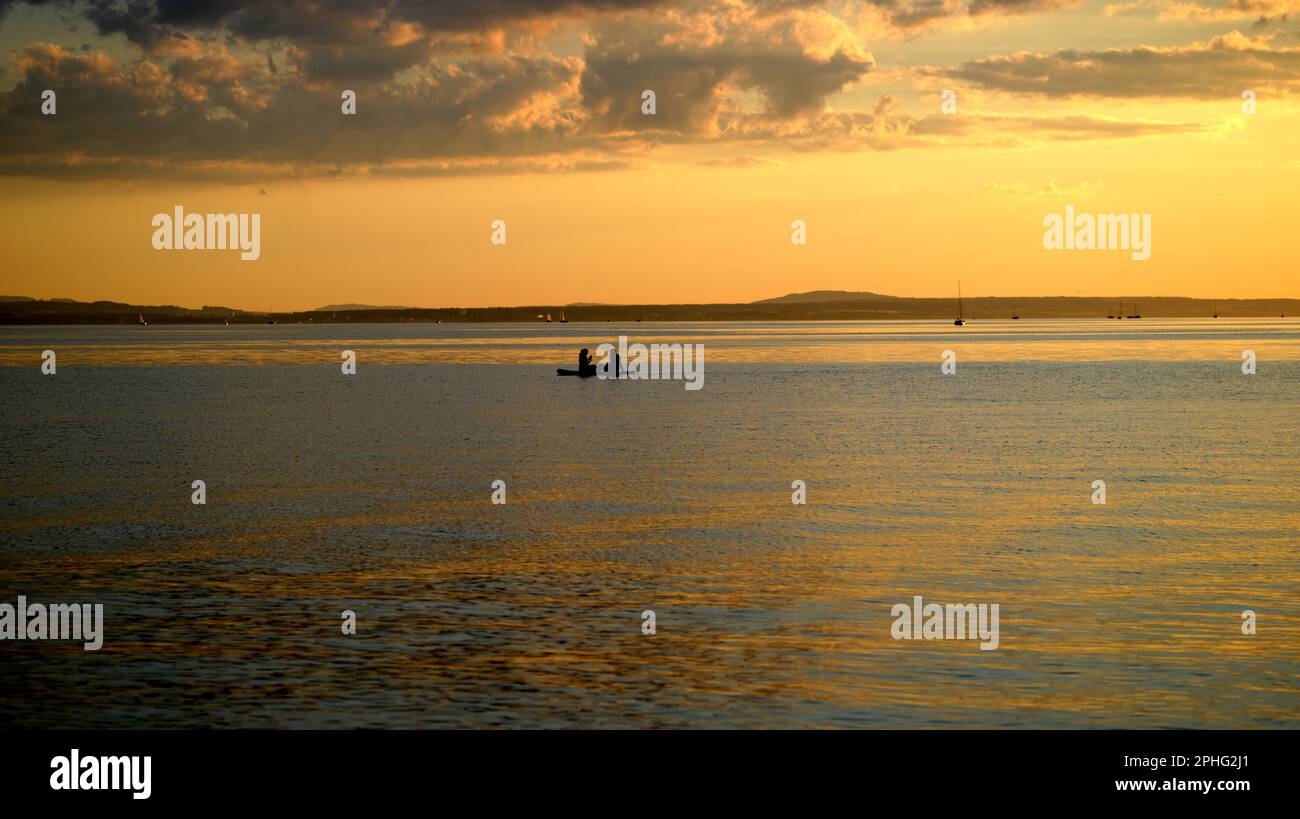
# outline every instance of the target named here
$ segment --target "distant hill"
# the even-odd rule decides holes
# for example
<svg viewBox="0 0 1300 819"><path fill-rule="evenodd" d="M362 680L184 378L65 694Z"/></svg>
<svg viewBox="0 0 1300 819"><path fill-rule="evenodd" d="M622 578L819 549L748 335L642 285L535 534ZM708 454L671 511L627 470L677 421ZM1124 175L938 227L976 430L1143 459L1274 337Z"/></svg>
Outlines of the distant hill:
<svg viewBox="0 0 1300 819"><path fill-rule="evenodd" d="M408 306L381 306L361 304L337 304L335 305L329 305L317 308L313 312L327 312L381 310L407 310L418 309Z"/></svg>
<svg viewBox="0 0 1300 819"><path fill-rule="evenodd" d="M817 290L800 293L792 293L784 296L750 302L754 304L802 304L823 303L856 302L867 300L884 299L891 299L896 297L862 291Z"/></svg>
<svg viewBox="0 0 1300 819"><path fill-rule="evenodd" d="M245 321L262 320L261 315L255 318L232 308L205 306L200 310L172 305L137 305L103 300L86 302L63 298L41 300L24 297L0 297L0 324L137 324L142 317L149 324L216 323L232 319Z"/></svg>
<svg viewBox="0 0 1300 819"><path fill-rule="evenodd" d="M137 324L142 316L147 324L246 324L436 322L537 322L539 316L564 314L569 323L597 322L714 321L853 321L876 320L936 321L950 326L955 316L955 299L896 297L838 291L817 291L746 304L644 304L567 306L556 304L503 307L388 308L340 305L302 312L255 313L210 306L200 309L172 306L142 306L110 301L80 302L49 300L0 301L0 325L31 324ZM1250 317L1300 317L1300 299L1194 299L1179 297L1129 296L1119 297L983 297L964 299L964 318L972 322L1009 320L1014 314L1024 321L1069 318L1104 320L1112 314L1208 319L1216 312L1226 320Z"/></svg>

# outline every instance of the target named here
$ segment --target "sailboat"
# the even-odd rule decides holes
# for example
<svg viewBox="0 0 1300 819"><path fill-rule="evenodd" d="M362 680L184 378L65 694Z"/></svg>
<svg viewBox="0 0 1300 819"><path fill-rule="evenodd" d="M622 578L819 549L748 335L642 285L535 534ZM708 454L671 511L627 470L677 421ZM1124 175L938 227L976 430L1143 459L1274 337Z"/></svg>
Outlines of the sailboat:
<svg viewBox="0 0 1300 819"><path fill-rule="evenodd" d="M560 316L560 320L559 318L560 323L567 323L568 320L565 316L564 311L561 311Z"/></svg>
<svg viewBox="0 0 1300 819"><path fill-rule="evenodd" d="M954 322L954 326L964 326L966 323L963 317L962 302L960 282L958 284L958 317Z"/></svg>
<svg viewBox="0 0 1300 819"><path fill-rule="evenodd" d="M148 323L144 320L142 314L138 314L138 324L142 326L147 326Z"/></svg>
<svg viewBox="0 0 1300 819"><path fill-rule="evenodd" d="M1019 320L1019 316L1015 308L1013 302L1012 307L1012 314L1011 318L1014 320Z"/></svg>
<svg viewBox="0 0 1300 819"><path fill-rule="evenodd" d="M1129 319L1140 319L1141 315L1138 312L1137 305L1135 301L1134 308L1134 313L1128 316Z"/></svg>
<svg viewBox="0 0 1300 819"><path fill-rule="evenodd" d="M546 313L545 321L549 323L553 322L550 312Z"/></svg>
<svg viewBox="0 0 1300 819"><path fill-rule="evenodd" d="M1214 302L1213 313L1213 318L1218 319L1219 315L1217 311L1217 302Z"/></svg>

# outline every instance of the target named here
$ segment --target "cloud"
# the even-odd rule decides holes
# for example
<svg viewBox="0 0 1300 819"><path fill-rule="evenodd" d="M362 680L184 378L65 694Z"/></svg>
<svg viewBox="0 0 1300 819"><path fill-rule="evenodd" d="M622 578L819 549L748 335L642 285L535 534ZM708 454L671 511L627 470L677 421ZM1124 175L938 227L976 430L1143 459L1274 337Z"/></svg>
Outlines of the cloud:
<svg viewBox="0 0 1300 819"><path fill-rule="evenodd" d="M1074 185L1058 185L1055 179L1051 179L1045 184L1031 184L1022 182L1008 183L987 183L984 190L992 195L1036 199L1081 199L1096 196L1104 188L1103 183L1097 182L1082 181Z"/></svg>
<svg viewBox="0 0 1300 819"><path fill-rule="evenodd" d="M778 166L782 164L772 159L747 155L733 157L699 160L695 164L703 167L726 168L749 168Z"/></svg>
<svg viewBox="0 0 1300 819"><path fill-rule="evenodd" d="M28 0L28 5L54 5L76 10L94 23L101 34L121 33L138 45L147 46L178 31L211 32L225 31L248 42L278 39L295 43L332 43L338 45L390 24L414 23L425 30L457 32L490 29L551 18L578 18L596 13L652 8L663 4L666 0L274 0L109 0ZM0 0L0 15L17 4L19 0Z"/></svg>
<svg viewBox="0 0 1300 819"><path fill-rule="evenodd" d="M530 32L470 31L465 19L449 20L458 3L306 1L256 4L233 0L196 4L157 0L52 0L82 9L101 29L126 35L138 48L79 49L34 42L10 55L15 84L0 96L0 174L93 179L228 179L232 181L358 174L404 176L613 170L644 165L660 146L713 146L683 159L709 167L755 167L774 151L855 151L1138 137L1200 131L1197 124L1105 119L1087 116L1041 117L909 115L891 93L872 103L835 104L876 71L861 27L829 11L825 3L759 0L712 3L590 2L484 3L464 12L472 19L516 20L532 26L561 14L584 16L580 52L561 56ZM1296 52L1233 34L1202 46L996 56L921 73L1001 90L1038 95L1192 93L1196 82L1263 88L1264 81L1241 85L1243 76L1268 68L1273 79L1294 77ZM965 14L968 6L947 0L934 4L888 4L893 13L921 7ZM40 115L41 92L58 91L58 115ZM339 112L343 88L357 92L356 116ZM1004 2L978 13L1017 12L1036 4ZM641 113L642 91L656 92L656 114Z"/></svg>
<svg viewBox="0 0 1300 819"><path fill-rule="evenodd" d="M997 17L1008 17L1051 12L1058 9L1083 5L1083 0L869 0L868 4L874 16L878 16L888 31L910 35L930 30L970 27L973 23Z"/></svg>
<svg viewBox="0 0 1300 819"><path fill-rule="evenodd" d="M1216 22L1256 17L1256 28L1261 22L1266 24L1271 17L1280 17L1285 20L1288 13L1300 12L1300 0L1225 0L1221 2L1198 2L1194 0L1159 0L1153 4L1159 11L1159 19L1163 21L1177 21Z"/></svg>
<svg viewBox="0 0 1300 819"><path fill-rule="evenodd" d="M972 0L969 5L969 13L974 16L998 14L1007 15L1016 15L1042 11L1049 11L1064 7L1081 5L1084 0Z"/></svg>
<svg viewBox="0 0 1300 819"><path fill-rule="evenodd" d="M1149 120L1129 120L1087 115L1047 116L976 114L969 113L959 116L931 115L907 122L906 139L899 147L909 147L917 143L925 145L1011 147L1048 142L1069 142L1085 140L1136 138L1213 132L1214 126L1196 123L1185 123Z"/></svg>
<svg viewBox="0 0 1300 819"><path fill-rule="evenodd" d="M1177 47L1140 46L1135 48L1088 51L1064 50L1051 54L1028 52L992 56L964 63L956 68L932 72L987 89L1044 97L1177 98L1220 99L1238 97L1243 89L1271 89L1284 94L1300 90L1300 48L1275 48L1267 41L1232 32L1206 42Z"/></svg>
<svg viewBox="0 0 1300 819"><path fill-rule="evenodd" d="M284 165L326 174L388 164L445 174L451 166L513 169L507 159L601 151L604 159L541 165L581 171L645 154L654 143L769 138L799 132L807 118L823 114L827 100L870 70L874 61L844 22L823 12L798 8L776 13L734 4L666 17L632 14L595 25L582 56L558 56L538 47L453 54L427 53L420 32L367 22L366 32L387 32L373 50L322 44L286 46L283 59L237 47L227 39L200 37L181 32L146 39L139 60L121 63L104 51L74 52L50 43L33 43L12 56L19 82L0 96L0 151L12 158L3 168L49 174L63 156L63 173L106 174L135 167L150 171L172 162L180 173L225 161L242 168L259 162L278 175ZM60 94L57 117L40 116L40 93L50 87ZM659 92L657 115L640 114L641 93L648 85ZM357 116L340 115L340 90L357 91ZM173 20L171 7L158 2L148 17L160 25ZM331 28L363 24L344 8ZM259 24L263 32L288 30L288 19ZM391 75L409 67L400 82ZM205 20L223 19L216 9Z"/></svg>
<svg viewBox="0 0 1300 819"><path fill-rule="evenodd" d="M409 163L391 163L370 168L368 172L376 176L414 178L456 176L608 172L636 168L640 165L635 160L606 158L602 156L589 156L553 155L549 156L504 159L488 158L472 158L459 160Z"/></svg>
<svg viewBox="0 0 1300 819"><path fill-rule="evenodd" d="M529 154L559 149L580 123L575 104L581 59L544 56L490 58L467 64L434 65L414 84L357 85L358 115L341 116L339 87L318 87L295 76L274 75L262 61L240 61L215 45L203 53L162 63L149 60L121 66L104 52L74 53L50 44L34 44L15 55L15 66L23 77L11 91L0 94L0 154L46 156L55 154L152 159L300 162L306 165L346 165L412 157ZM40 116L40 94L46 88L58 90L58 115Z"/></svg>
<svg viewBox="0 0 1300 819"><path fill-rule="evenodd" d="M624 21L597 25L587 38L581 87L583 104L602 128L612 132L667 132L680 135L717 136L726 132L725 120L760 110L765 119L784 122L825 107L826 99L870 72L875 61L845 22L824 12L798 8L778 16L735 3L696 13L678 13L628 24ZM641 114L642 91L655 91L657 112L653 117Z"/></svg>

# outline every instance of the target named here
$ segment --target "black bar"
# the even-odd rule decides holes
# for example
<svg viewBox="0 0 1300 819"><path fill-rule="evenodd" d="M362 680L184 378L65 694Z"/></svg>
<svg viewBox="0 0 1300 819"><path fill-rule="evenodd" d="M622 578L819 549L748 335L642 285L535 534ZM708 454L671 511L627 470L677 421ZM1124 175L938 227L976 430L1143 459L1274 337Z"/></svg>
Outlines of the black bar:
<svg viewBox="0 0 1300 819"><path fill-rule="evenodd" d="M778 799L819 812L841 801L845 808L874 812L903 799L928 809L937 803L1022 810L1106 806L1232 809L1265 800L1278 805L1287 802L1291 784L1283 775L1295 758L1292 732L1249 731L1103 732L1062 731L648 732L549 732L189 731L185 732L53 732L0 734L5 805L142 810L182 807L315 807L421 805L423 810L460 814L515 804L530 811L573 809L618 813L661 803L665 810L710 804L735 807ZM88 756L150 756L149 797L136 800L130 790L52 790L52 758L69 756L74 748L84 766ZM1128 783L1155 783L1153 791L1130 791ZM1212 783L1209 793L1188 787L1191 781ZM1164 762L1156 769L1133 761L1139 758Z"/></svg>

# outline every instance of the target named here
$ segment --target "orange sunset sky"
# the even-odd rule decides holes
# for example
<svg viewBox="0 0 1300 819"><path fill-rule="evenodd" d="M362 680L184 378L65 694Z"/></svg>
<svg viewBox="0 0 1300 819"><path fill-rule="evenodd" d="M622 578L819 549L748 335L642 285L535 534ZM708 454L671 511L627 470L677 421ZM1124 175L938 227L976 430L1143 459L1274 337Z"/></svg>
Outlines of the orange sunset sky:
<svg viewBox="0 0 1300 819"><path fill-rule="evenodd" d="M285 311L343 302L421 306L747 301L810 289L850 289L909 296L951 296L960 277L966 295L1183 295L1209 298L1300 297L1300 149L1300 0L1166 0L1109 3L1090 0L884 0L871 3L753 0L709 3L643 0L450 2L296 0L284 3L75 0L0 2L0 294ZM261 259L243 262L235 252L153 250L151 218L178 205L189 211L261 213ZM1043 250L1043 216L1070 205L1083 212L1152 214L1152 255L1142 263L1121 252ZM493 219L508 223L505 247L488 242ZM357 116L339 112L343 89L357 91ZM794 219L807 222L807 245L789 241ZM57 91L57 114L40 113L45 88ZM644 89L657 93L655 115L640 112ZM956 92L956 113L940 111L943 90ZM1256 113L1242 113L1244 90L1255 93Z"/></svg>

